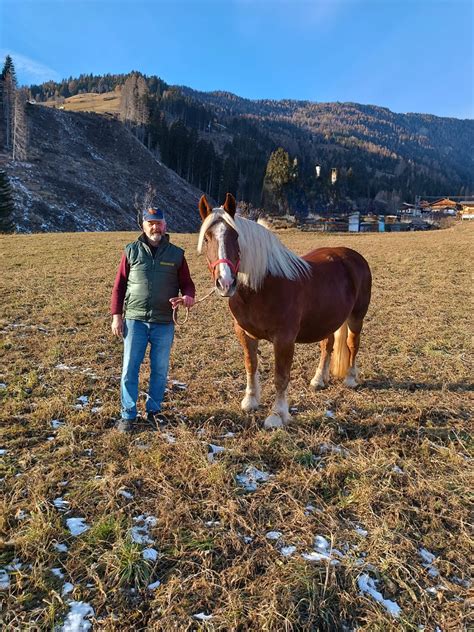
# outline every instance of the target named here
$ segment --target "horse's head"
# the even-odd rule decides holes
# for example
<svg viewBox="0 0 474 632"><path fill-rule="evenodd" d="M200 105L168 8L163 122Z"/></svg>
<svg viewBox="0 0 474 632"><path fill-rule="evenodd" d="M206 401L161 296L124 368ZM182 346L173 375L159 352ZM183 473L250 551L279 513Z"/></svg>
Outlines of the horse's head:
<svg viewBox="0 0 474 632"><path fill-rule="evenodd" d="M233 219L236 211L236 202L234 196L227 192L225 203L220 207L212 209L204 194L200 199L199 210L203 223L200 238L200 247L206 254L208 265L214 281L218 294L223 297L230 297L235 293L237 285L237 277L240 261L240 256L238 236Z"/></svg>

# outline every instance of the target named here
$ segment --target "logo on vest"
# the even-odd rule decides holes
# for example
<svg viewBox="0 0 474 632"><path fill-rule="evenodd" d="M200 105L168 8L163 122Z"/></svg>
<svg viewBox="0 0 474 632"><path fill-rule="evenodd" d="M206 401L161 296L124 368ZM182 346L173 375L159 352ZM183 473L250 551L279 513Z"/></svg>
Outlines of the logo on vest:
<svg viewBox="0 0 474 632"><path fill-rule="evenodd" d="M160 265L169 266L174 267L175 265L175 263L171 262L160 261Z"/></svg>

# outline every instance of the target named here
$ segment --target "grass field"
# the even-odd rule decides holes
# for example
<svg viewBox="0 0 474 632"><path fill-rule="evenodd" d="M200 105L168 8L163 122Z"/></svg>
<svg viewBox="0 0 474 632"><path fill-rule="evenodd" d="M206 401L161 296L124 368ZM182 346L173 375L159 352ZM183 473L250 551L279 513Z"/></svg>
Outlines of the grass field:
<svg viewBox="0 0 474 632"><path fill-rule="evenodd" d="M368 259L374 274L373 300L366 321L359 359L363 384L354 392L334 381L317 395L308 388L320 354L316 345L298 346L289 393L295 421L285 429L270 434L261 428L272 397L272 351L268 342L260 345L264 409L252 417L241 414L239 406L245 387L243 363L225 301L212 297L193 311L187 324L177 329L169 378L187 386L171 385L164 410L171 421L167 433L140 432L129 437L110 429L119 410L118 393L122 344L111 337L108 301L122 247L135 236L131 233L48 234L0 236L2 311L0 320L2 360L0 379L3 475L1 577L4 630L52 630L77 610L90 615L94 630L383 631L399 630L458 631L467 629L472 544L468 510L472 476L472 445L469 433L473 402L470 359L472 246L474 226L456 226L452 229L428 233L346 235L281 233L283 241L299 254L319 245L343 244L356 248ZM173 235L175 243L184 246L200 296L210 288L207 268L196 254L197 235ZM270 476L253 491L246 491L236 478L252 466ZM82 518L88 529L74 537L71 518ZM225 448L209 459L209 443Z"/></svg>
<svg viewBox="0 0 474 632"><path fill-rule="evenodd" d="M96 93L87 93L75 95L67 98L60 105L64 110L73 111L80 111L93 112L101 114L108 113L119 113L120 109L120 92L111 92L98 94ZM55 101L47 102L40 104L49 107L59 107Z"/></svg>

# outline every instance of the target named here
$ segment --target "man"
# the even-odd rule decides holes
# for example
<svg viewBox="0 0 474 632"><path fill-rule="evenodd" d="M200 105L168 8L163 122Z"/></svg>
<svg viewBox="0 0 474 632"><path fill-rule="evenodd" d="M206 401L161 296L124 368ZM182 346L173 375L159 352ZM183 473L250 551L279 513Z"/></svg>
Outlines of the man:
<svg viewBox="0 0 474 632"><path fill-rule="evenodd" d="M123 337L124 344L123 367L121 381L121 418L115 425L120 432L130 432L137 417L137 405L139 372L148 344L150 344L150 381L146 405L147 421L155 430L160 420L160 412L166 384L170 352L174 336L174 326L171 309L180 304L190 308L194 305L195 287L182 249L172 244L166 232L166 223L163 211L157 208L147 208L142 215L143 234L125 247L116 277L111 297L112 333L118 337ZM183 296L178 296L179 290Z"/></svg>

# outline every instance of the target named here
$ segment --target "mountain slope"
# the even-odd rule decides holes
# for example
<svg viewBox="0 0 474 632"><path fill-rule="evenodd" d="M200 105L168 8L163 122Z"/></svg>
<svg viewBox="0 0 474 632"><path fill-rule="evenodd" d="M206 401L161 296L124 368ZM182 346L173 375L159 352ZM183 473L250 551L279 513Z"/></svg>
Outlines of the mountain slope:
<svg viewBox="0 0 474 632"><path fill-rule="evenodd" d="M156 188L156 201L166 212L170 231L194 231L198 225L197 205L201 192L155 159L149 151L117 120L94 114L68 112L31 104L28 110L30 134L29 163L6 163L19 214L13 218L19 231L129 230L136 227L135 197L142 198L147 183Z"/></svg>

